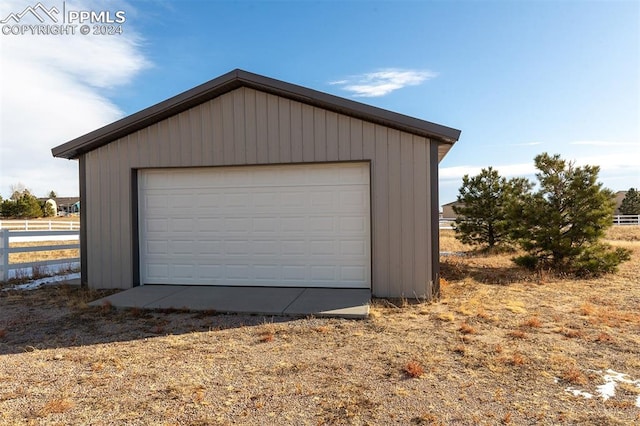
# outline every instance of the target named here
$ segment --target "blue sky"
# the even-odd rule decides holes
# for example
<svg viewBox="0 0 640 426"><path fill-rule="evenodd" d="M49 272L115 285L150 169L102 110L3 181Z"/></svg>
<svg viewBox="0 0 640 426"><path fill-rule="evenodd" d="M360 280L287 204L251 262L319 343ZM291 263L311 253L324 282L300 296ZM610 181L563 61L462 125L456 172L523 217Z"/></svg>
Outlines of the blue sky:
<svg viewBox="0 0 640 426"><path fill-rule="evenodd" d="M8 197L11 185L21 182L41 196L54 189L61 195L77 194L77 163L50 157L50 148L234 69L239 68L463 130L461 138L441 164L440 204L454 201L464 173L474 174L491 165L505 176L533 176L533 157L541 152L558 153L570 161L601 165L601 181L614 191L640 186L640 1L498 1L348 2L142 1L66 1L66 9L126 11L122 35L107 36L0 35L1 79L0 194ZM11 0L0 5L0 20L38 2ZM62 1L41 1L47 7L58 6Z"/></svg>

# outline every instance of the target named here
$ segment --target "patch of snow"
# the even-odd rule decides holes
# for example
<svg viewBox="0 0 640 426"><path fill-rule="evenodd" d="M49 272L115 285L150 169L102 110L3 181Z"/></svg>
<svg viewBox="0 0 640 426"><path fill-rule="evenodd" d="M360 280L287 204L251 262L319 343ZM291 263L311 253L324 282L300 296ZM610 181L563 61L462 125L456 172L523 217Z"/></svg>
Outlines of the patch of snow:
<svg viewBox="0 0 640 426"><path fill-rule="evenodd" d="M574 396L581 396L585 398L586 399L591 399L593 396L593 394L577 389L571 387L567 387L564 392L568 392L573 393Z"/></svg>
<svg viewBox="0 0 640 426"><path fill-rule="evenodd" d="M3 289L2 291L17 290L31 290L36 289L44 285L49 285L80 278L80 273L71 273L71 274L52 276L39 279L23 284L17 285Z"/></svg>
<svg viewBox="0 0 640 426"><path fill-rule="evenodd" d="M462 256L467 256L467 254L466 252L458 251L441 251L440 250L439 255L444 257L455 256L459 256L464 257Z"/></svg>
<svg viewBox="0 0 640 426"><path fill-rule="evenodd" d="M612 381L605 381L605 383L596 387L596 391L602 398L605 401L614 396L615 396L615 389L617 384L615 381L611 380Z"/></svg>
<svg viewBox="0 0 640 426"><path fill-rule="evenodd" d="M640 389L640 380L632 380L629 375L624 373L620 373L610 369L608 369L603 377L605 383L597 387L597 391L605 401L614 396L615 396L615 390L618 383L626 383L634 385ZM640 406L640 397L639 395L636 401L636 406Z"/></svg>
<svg viewBox="0 0 640 426"><path fill-rule="evenodd" d="M600 385L596 387L596 393L605 401L615 396L616 392L616 386L620 383L625 383L635 385L640 391L640 380L632 380L629 375L625 373L620 373L610 369L608 369L604 372L600 370L588 370L592 372L603 375L604 384ZM569 387L564 390L572 393L576 396L582 396L588 399L593 397L593 394L580 390ZM637 395L635 405L640 408L640 395ZM554 378L555 383L559 382L559 378Z"/></svg>
<svg viewBox="0 0 640 426"><path fill-rule="evenodd" d="M63 271L66 271L70 269L77 269L81 266L79 262L65 262L63 258L59 264L52 264L41 267L41 271L44 267L46 273L54 274L58 274ZM34 274L33 267L23 267L25 268L13 269L9 269L8 276L9 279L16 278L19 276L24 277L29 277Z"/></svg>

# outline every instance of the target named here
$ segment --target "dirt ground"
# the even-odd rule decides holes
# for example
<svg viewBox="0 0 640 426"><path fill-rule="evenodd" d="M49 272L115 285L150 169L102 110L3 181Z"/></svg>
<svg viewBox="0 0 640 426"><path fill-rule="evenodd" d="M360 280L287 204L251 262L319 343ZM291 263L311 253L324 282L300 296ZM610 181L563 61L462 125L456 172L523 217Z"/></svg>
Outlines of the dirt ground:
<svg viewBox="0 0 640 426"><path fill-rule="evenodd" d="M178 312L115 311L109 307L89 308L86 303L107 293L60 285L29 291L0 291L0 424L138 424L193 425L218 424L465 424L566 424L609 425L640 424L640 228L632 227L610 234L613 243L633 249L633 260L624 264L617 274L584 281L534 275L513 266L508 255L466 255L442 257L442 298L434 303L376 300L369 320L271 317ZM451 232L443 231L441 249L450 251L469 250L454 241Z"/></svg>

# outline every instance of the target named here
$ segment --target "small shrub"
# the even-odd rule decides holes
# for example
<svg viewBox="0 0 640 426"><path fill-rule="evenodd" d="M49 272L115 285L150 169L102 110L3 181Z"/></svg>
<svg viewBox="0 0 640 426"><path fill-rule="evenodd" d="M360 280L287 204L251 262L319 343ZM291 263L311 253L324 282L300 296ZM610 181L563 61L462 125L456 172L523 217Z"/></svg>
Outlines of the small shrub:
<svg viewBox="0 0 640 426"><path fill-rule="evenodd" d="M561 328L560 333L566 337L571 338L576 338L583 337L584 335L583 331L573 329Z"/></svg>
<svg viewBox="0 0 640 426"><path fill-rule="evenodd" d="M421 377L424 373L424 369L421 364L415 361L411 361L406 364L404 368L404 373L405 371L406 375L412 378L417 378Z"/></svg>
<svg viewBox="0 0 640 426"><path fill-rule="evenodd" d="M595 312L595 307L591 304L586 302L580 306L579 311L582 315L586 316L593 315Z"/></svg>
<svg viewBox="0 0 640 426"><path fill-rule="evenodd" d="M101 309L102 313L106 313L110 312L113 308L113 307L112 303L108 300L104 300L101 306Z"/></svg>
<svg viewBox="0 0 640 426"><path fill-rule="evenodd" d="M530 270L534 270L538 269L539 260L536 256L530 255L525 255L516 257L511 260L519 266L523 267Z"/></svg>
<svg viewBox="0 0 640 426"><path fill-rule="evenodd" d="M585 385L587 382L587 378L582 373L579 369L574 366L567 367L562 373L562 379L572 384L577 385Z"/></svg>
<svg viewBox="0 0 640 426"><path fill-rule="evenodd" d="M596 342L605 343L612 343L614 340L612 336L604 332L601 332L595 339Z"/></svg>
<svg viewBox="0 0 640 426"><path fill-rule="evenodd" d="M587 277L596 277L605 274L616 272L620 263L630 260L632 252L628 249L620 247L613 249L608 244L595 244L586 248L576 260L573 266L576 276Z"/></svg>
<svg viewBox="0 0 640 426"><path fill-rule="evenodd" d="M40 413L41 416L46 416L50 414L58 414L63 413L69 410L74 407L74 403L66 399L55 399L46 403L42 409Z"/></svg>
<svg viewBox="0 0 640 426"><path fill-rule="evenodd" d="M538 317L534 316L522 323L522 327L523 326L534 328L538 328L542 326L542 324Z"/></svg>
<svg viewBox="0 0 640 426"><path fill-rule="evenodd" d="M502 420L502 423L505 424L510 424L511 422L512 415L511 412L507 412L504 416Z"/></svg>
<svg viewBox="0 0 640 426"><path fill-rule="evenodd" d="M517 352L515 352L512 356L509 362L513 365L523 365L527 363L527 359L521 354Z"/></svg>
<svg viewBox="0 0 640 426"><path fill-rule="evenodd" d="M492 319L490 314L482 307L479 307L477 310L477 316L482 319L489 320L491 320Z"/></svg>
<svg viewBox="0 0 640 426"><path fill-rule="evenodd" d="M457 353L464 356L467 352L467 347L463 344L459 344L453 348L453 352Z"/></svg>
<svg viewBox="0 0 640 426"><path fill-rule="evenodd" d="M259 341L262 343L266 343L271 342L274 340L274 333L270 331L264 331L266 332L262 332L259 337Z"/></svg>
<svg viewBox="0 0 640 426"><path fill-rule="evenodd" d="M506 364L514 366L518 366L523 365L528 363L528 361L526 357L518 352L515 352L509 356L507 355L499 357L498 360L503 363Z"/></svg>
<svg viewBox="0 0 640 426"><path fill-rule="evenodd" d="M425 425L438 426L444 425L435 414L430 413L426 413L418 417L411 418L411 424L421 425Z"/></svg>
<svg viewBox="0 0 640 426"><path fill-rule="evenodd" d="M507 334L511 337L519 339L525 339L527 335L526 334L524 331L520 330L514 330L510 332Z"/></svg>
<svg viewBox="0 0 640 426"><path fill-rule="evenodd" d="M477 332L475 328L467 323L468 322L462 322L460 326L459 331L464 334L474 334Z"/></svg>

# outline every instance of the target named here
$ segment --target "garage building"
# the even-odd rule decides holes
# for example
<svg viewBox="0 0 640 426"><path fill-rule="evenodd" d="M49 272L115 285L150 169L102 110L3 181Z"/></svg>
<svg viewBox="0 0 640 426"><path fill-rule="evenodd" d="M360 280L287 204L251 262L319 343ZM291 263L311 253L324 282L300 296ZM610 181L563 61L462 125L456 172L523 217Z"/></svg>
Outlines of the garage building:
<svg viewBox="0 0 640 426"><path fill-rule="evenodd" d="M438 241L438 163L458 139L461 131L240 70L235 70L202 85L52 149L53 156L79 160L81 211L81 281L92 288L129 288L145 284L349 288L370 288L373 296L431 298L439 294Z"/></svg>

